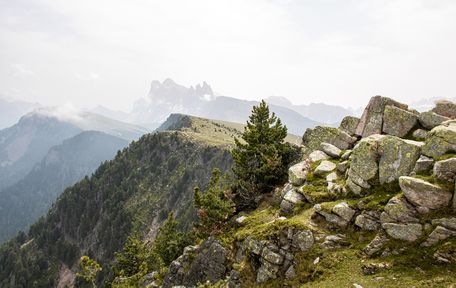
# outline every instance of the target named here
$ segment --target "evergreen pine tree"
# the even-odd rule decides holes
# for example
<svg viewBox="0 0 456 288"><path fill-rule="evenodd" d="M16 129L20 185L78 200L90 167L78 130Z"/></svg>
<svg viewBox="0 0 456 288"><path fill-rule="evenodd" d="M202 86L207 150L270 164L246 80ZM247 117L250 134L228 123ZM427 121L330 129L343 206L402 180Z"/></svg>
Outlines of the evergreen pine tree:
<svg viewBox="0 0 456 288"><path fill-rule="evenodd" d="M281 183L286 179L287 171L287 166L290 160L291 148L284 141L287 134L287 128L282 124L280 119L274 113L270 113L267 103L263 100L258 106L254 106L244 131L240 140L235 138L236 148L231 152L235 163L233 171L237 179L236 193L239 198L241 206L250 205L254 204L257 197L262 193L270 191L272 187Z"/></svg>

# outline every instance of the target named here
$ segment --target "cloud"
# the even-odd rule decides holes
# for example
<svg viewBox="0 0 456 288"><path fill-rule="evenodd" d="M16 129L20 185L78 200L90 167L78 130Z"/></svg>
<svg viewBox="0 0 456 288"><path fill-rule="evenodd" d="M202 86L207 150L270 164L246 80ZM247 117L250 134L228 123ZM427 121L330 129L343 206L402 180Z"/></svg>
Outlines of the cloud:
<svg viewBox="0 0 456 288"><path fill-rule="evenodd" d="M34 75L34 72L25 65L23 64L11 64L10 66L12 69L12 75L15 77L25 77Z"/></svg>
<svg viewBox="0 0 456 288"><path fill-rule="evenodd" d="M295 103L322 102L363 107L371 95L382 94L406 101L437 96L451 96L456 94L453 77L456 63L456 17L456 2L449 0L395 0L349 1L327 0L314 1L290 0L178 0L156 1L142 0L122 1L83 0L75 1L39 0L33 1L0 1L0 91L27 87L22 96L31 100L54 104L70 100L78 106L84 106L109 103L113 108L126 109L137 99L146 94L151 80L171 78L187 86L206 80L220 94L249 99L261 99L273 95L287 96ZM8 63L23 63L25 68L32 67L36 77L13 77Z"/></svg>

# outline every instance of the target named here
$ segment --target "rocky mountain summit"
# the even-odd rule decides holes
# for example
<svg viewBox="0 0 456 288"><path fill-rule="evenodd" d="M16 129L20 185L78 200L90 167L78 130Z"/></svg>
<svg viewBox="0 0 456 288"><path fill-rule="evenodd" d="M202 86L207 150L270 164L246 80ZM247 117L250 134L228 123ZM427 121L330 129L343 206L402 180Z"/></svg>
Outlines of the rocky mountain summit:
<svg viewBox="0 0 456 288"><path fill-rule="evenodd" d="M186 247L183 255L172 263L162 283L163 287L193 287L200 283L210 282L215 287L351 287L452 287L456 270L456 186L456 104L448 101L438 102L433 110L420 113L390 98L375 96L370 100L361 118L350 116L343 119L339 128L318 126L307 130L303 137L303 159L289 168L289 182L264 198L256 210L242 212L230 220L233 228L219 237L207 239L198 246ZM150 288L158 285L156 281L147 281L143 284Z"/></svg>

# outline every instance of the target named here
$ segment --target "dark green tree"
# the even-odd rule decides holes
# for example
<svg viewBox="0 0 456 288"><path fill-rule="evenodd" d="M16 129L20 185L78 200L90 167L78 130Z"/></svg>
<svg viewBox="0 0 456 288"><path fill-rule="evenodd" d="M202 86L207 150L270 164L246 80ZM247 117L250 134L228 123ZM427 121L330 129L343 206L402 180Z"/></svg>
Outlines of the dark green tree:
<svg viewBox="0 0 456 288"><path fill-rule="evenodd" d="M80 265L81 271L76 274L78 278L81 278L92 285L92 287L96 287L95 283L97 274L102 270L101 266L94 260L90 258L87 256L82 256L80 259Z"/></svg>
<svg viewBox="0 0 456 288"><path fill-rule="evenodd" d="M287 166L290 162L291 148L284 141L287 134L287 128L282 123L280 119L274 113L270 113L267 103L263 100L258 106L254 106L244 131L240 140L235 138L236 148L231 152L235 163L233 171L237 179L236 192L240 206L252 206L259 195L263 193L268 192L276 185L281 184L286 180L287 170Z"/></svg>
<svg viewBox="0 0 456 288"><path fill-rule="evenodd" d="M193 242L191 237L187 233L183 233L178 230L178 223L175 219L173 213L168 214L168 218L159 229L157 236L154 242L154 249L155 253L159 255L163 261L166 267L174 260L181 255L185 246L189 245Z"/></svg>
<svg viewBox="0 0 456 288"><path fill-rule="evenodd" d="M229 216L233 214L235 210L234 202L231 200L229 186L224 177L221 177L221 173L219 169L215 168L212 172L212 175L207 189L203 192L199 187L195 187L194 194L194 204L198 211L199 223L196 224L195 227L200 237L204 238L218 233L222 227L223 223L227 220Z"/></svg>

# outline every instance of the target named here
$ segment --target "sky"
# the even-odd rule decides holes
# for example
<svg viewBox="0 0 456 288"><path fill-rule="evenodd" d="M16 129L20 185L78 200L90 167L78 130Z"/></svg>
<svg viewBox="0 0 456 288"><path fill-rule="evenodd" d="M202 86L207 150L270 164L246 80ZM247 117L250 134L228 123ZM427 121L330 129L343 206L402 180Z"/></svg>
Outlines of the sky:
<svg viewBox="0 0 456 288"><path fill-rule="evenodd" d="M106 106L113 109L128 111L136 99L146 96L151 81L172 78L175 82L188 86L207 81L219 95L258 100L270 96L285 96L295 104L318 102L354 107L364 106L372 95L384 95L409 103L423 98L456 96L456 0L313 0L120 0L80 0L76 1L54 0L0 0L0 96L51 105L73 104L77 107Z"/></svg>

